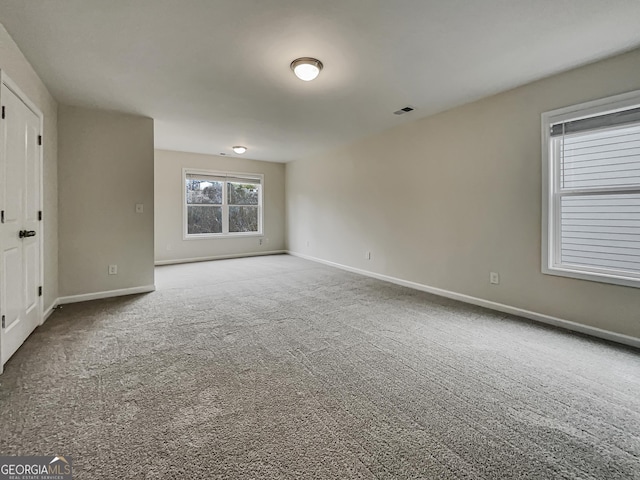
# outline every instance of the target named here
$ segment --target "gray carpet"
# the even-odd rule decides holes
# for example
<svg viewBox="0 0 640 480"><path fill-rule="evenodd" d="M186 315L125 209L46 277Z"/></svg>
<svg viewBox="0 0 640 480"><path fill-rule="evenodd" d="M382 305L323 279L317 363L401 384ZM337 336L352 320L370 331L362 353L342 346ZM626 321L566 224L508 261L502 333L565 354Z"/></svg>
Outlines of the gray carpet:
<svg viewBox="0 0 640 480"><path fill-rule="evenodd" d="M68 305L55 312L10 360L0 380L0 454L69 454L74 458L77 479L350 479L555 479L640 479L640 354L634 350L352 274L286 255L159 267L156 293Z"/></svg>

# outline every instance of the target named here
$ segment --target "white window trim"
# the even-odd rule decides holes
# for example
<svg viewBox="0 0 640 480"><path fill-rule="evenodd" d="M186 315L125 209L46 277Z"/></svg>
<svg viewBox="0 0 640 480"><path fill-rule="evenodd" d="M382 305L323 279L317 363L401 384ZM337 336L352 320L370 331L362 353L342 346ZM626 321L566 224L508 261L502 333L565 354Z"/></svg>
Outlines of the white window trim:
<svg viewBox="0 0 640 480"><path fill-rule="evenodd" d="M587 271L562 265L555 264L553 254L559 247L560 237L557 233L559 226L559 212L560 202L554 202L554 196L559 189L559 175L554 173L554 158L550 151L552 147L550 125L583 117L588 117L607 112L626 109L640 105L640 90L639 90L567 107L543 113L541 117L542 137L542 273L546 274L573 278L640 288L640 279L606 272L599 272L594 268ZM621 192L630 191L628 187L601 189L608 192L616 190ZM590 193L596 189L588 189ZM555 208L551 211L552 204ZM556 245L552 245L555 239Z"/></svg>
<svg viewBox="0 0 640 480"><path fill-rule="evenodd" d="M257 237L264 236L263 229L264 197L264 175L244 172L233 172L186 168L182 168L182 180L183 240L206 240L226 238L253 237ZM188 174L197 175L204 175L224 177L241 177L260 178L258 214L258 232L232 232L220 233L188 234L188 215L187 211L188 207L186 199L186 178ZM228 207L225 188L223 192L223 225L228 223ZM227 208L224 208L225 204Z"/></svg>

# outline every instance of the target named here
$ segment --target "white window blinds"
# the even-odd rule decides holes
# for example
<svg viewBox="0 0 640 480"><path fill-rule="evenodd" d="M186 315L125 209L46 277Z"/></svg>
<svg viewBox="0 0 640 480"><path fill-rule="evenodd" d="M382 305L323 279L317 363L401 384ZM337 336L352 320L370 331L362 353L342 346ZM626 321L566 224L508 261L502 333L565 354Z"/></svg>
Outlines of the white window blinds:
<svg viewBox="0 0 640 480"><path fill-rule="evenodd" d="M619 270L640 275L640 194L628 195L593 195L563 196L561 202L561 262L565 263L601 269Z"/></svg>
<svg viewBox="0 0 640 480"><path fill-rule="evenodd" d="M615 128L564 135L561 139L561 171L563 188L568 189L632 186L640 184L640 124L634 126Z"/></svg>

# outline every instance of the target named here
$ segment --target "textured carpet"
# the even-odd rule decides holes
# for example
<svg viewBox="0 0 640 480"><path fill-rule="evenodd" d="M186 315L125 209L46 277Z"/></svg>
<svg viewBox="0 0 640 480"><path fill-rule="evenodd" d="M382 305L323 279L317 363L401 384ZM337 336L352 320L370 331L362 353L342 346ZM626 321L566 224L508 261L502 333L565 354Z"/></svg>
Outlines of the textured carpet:
<svg viewBox="0 0 640 480"><path fill-rule="evenodd" d="M634 350L404 288L288 256L277 256L158 267L155 293L64 306L38 328L6 366L0 381L0 454L68 454L73 456L77 479L259 479L380 479L395 478L428 479L607 479L640 478L640 354Z"/></svg>

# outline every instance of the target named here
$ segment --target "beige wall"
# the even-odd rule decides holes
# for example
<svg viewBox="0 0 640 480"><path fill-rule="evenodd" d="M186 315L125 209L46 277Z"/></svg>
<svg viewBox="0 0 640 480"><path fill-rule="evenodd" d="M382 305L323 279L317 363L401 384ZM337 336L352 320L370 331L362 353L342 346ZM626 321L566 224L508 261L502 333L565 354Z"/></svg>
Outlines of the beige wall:
<svg viewBox="0 0 640 480"><path fill-rule="evenodd" d="M0 25L0 69L8 76L41 111L44 115L43 140L43 168L44 184L43 201L44 205L43 216L44 240L44 310L49 309L54 303L58 296L58 214L57 191L57 143L58 139L57 124L57 104L43 83L2 25Z"/></svg>
<svg viewBox="0 0 640 480"><path fill-rule="evenodd" d="M255 161L242 158L207 155L170 151L156 150L155 161L155 258L158 263L174 261L212 258L224 256L253 254L283 250L285 246L284 231L285 214L284 185L284 164L279 163ZM264 175L264 220L262 237L247 237L183 240L183 209L182 172L183 168L189 168L238 173L255 173ZM263 244L259 245L259 238L263 238Z"/></svg>
<svg viewBox="0 0 640 480"><path fill-rule="evenodd" d="M640 88L640 49L630 53L590 65L384 132L326 155L286 164L288 247L291 251L361 269L488 300L640 338L640 289L543 275L541 271L541 112ZM500 272L501 284L493 287L488 280L490 271ZM364 260L367 250L372 251L372 260Z"/></svg>
<svg viewBox="0 0 640 480"><path fill-rule="evenodd" d="M60 105L58 118L59 138L59 234L60 297L148 286L154 284L153 245L153 156L153 120L149 118ZM118 275L108 275L108 264L118 264ZM137 214L134 207L139 203L144 204L144 213Z"/></svg>

